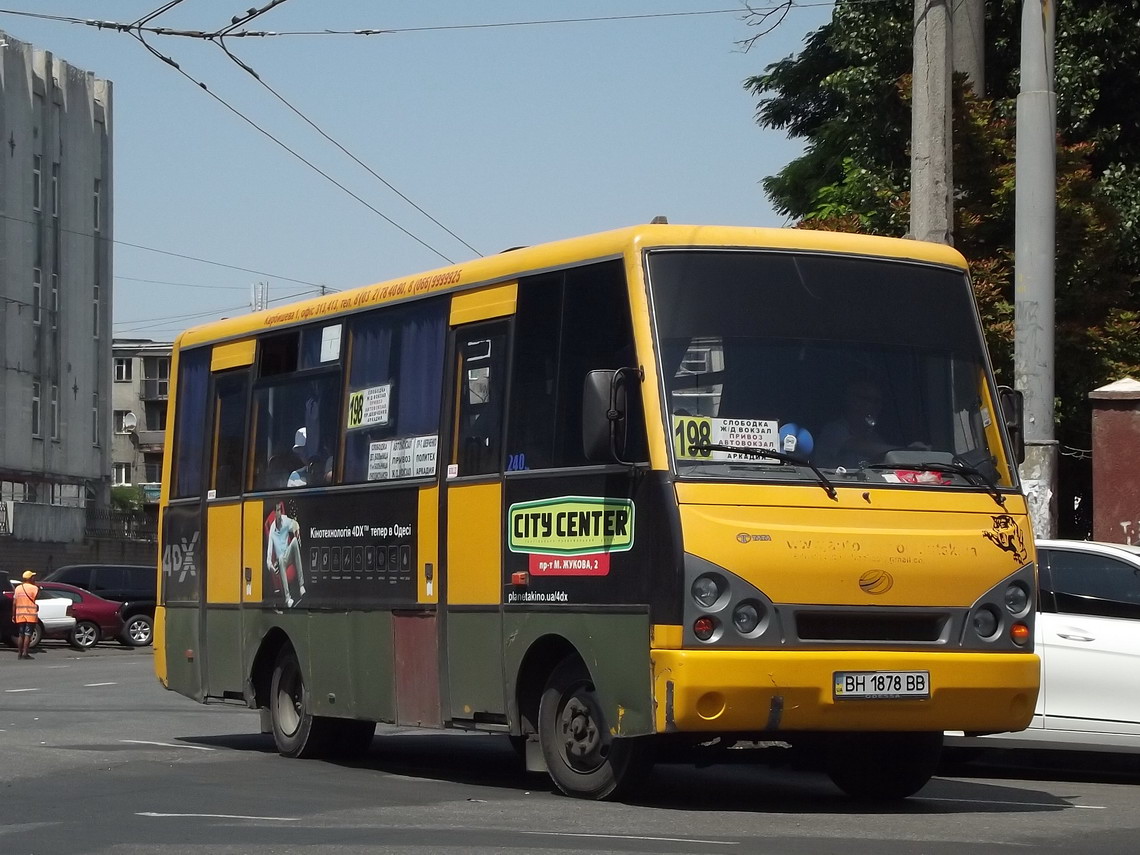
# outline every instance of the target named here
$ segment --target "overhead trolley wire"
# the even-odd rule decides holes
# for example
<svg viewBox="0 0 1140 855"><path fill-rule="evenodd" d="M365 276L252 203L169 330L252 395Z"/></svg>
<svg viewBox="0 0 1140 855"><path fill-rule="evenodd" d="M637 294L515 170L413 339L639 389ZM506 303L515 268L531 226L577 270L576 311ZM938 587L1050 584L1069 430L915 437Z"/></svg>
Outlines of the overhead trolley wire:
<svg viewBox="0 0 1140 855"><path fill-rule="evenodd" d="M234 55L220 39L215 42L219 47L232 61L249 74L262 86L283 104L314 129L325 139L410 205L426 217L437 226L477 255L482 256L483 254L461 237L430 214L375 171L322 129L272 87L249 65Z"/></svg>
<svg viewBox="0 0 1140 855"><path fill-rule="evenodd" d="M209 88L204 82L198 80L187 72L173 59L163 54L150 45L140 33L131 33L151 54L174 69L188 80L196 85L231 112L307 166L390 224L398 230L450 264L454 264L454 260L382 212L271 133L263 128Z"/></svg>
<svg viewBox="0 0 1140 855"><path fill-rule="evenodd" d="M65 233L88 237L118 245L183 259L210 265L308 286L315 288L325 287L332 291L338 291L338 289L316 283L240 266L138 244L116 239L110 239L95 233L76 230L61 227L60 231ZM0 218L36 226L36 221L29 219L9 214L0 213Z"/></svg>

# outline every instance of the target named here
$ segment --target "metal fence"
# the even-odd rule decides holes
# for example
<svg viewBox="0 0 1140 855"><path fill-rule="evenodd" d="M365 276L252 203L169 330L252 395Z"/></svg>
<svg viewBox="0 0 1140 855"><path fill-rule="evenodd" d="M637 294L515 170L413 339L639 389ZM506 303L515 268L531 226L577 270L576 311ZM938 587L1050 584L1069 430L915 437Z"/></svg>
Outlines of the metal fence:
<svg viewBox="0 0 1140 855"><path fill-rule="evenodd" d="M155 515L139 511L125 511L102 509L88 509L86 516L86 535L90 537L109 538L121 538L140 541L157 541L157 519Z"/></svg>

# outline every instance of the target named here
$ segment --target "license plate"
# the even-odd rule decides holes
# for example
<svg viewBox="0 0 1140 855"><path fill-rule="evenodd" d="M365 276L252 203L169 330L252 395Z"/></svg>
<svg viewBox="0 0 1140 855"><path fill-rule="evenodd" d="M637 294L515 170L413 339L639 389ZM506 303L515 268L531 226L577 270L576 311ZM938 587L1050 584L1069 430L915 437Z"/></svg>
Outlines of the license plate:
<svg viewBox="0 0 1140 855"><path fill-rule="evenodd" d="M929 671L846 671L834 673L834 696L836 700L862 699L930 698Z"/></svg>

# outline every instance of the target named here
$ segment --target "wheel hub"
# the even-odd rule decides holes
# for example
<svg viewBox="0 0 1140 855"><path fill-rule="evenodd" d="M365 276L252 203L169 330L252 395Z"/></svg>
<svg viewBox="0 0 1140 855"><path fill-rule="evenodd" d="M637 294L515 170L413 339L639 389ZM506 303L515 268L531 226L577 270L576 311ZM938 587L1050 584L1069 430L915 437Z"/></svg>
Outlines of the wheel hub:
<svg viewBox="0 0 1140 855"><path fill-rule="evenodd" d="M565 750L568 757L580 761L590 761L599 762L603 755L603 741L595 719L589 706L579 697L575 696L568 700L562 711L560 722Z"/></svg>

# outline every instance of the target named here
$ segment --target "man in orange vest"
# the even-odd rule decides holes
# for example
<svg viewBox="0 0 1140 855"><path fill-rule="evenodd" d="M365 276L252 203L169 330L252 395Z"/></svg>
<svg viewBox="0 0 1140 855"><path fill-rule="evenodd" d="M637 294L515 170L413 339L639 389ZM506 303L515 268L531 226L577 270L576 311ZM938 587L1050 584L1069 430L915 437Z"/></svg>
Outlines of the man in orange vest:
<svg viewBox="0 0 1140 855"><path fill-rule="evenodd" d="M35 628L38 622L38 606L36 602L40 589L34 584L35 572L28 570L23 573L21 584L15 588L13 599L14 622L17 627L19 659L33 659L29 651Z"/></svg>

